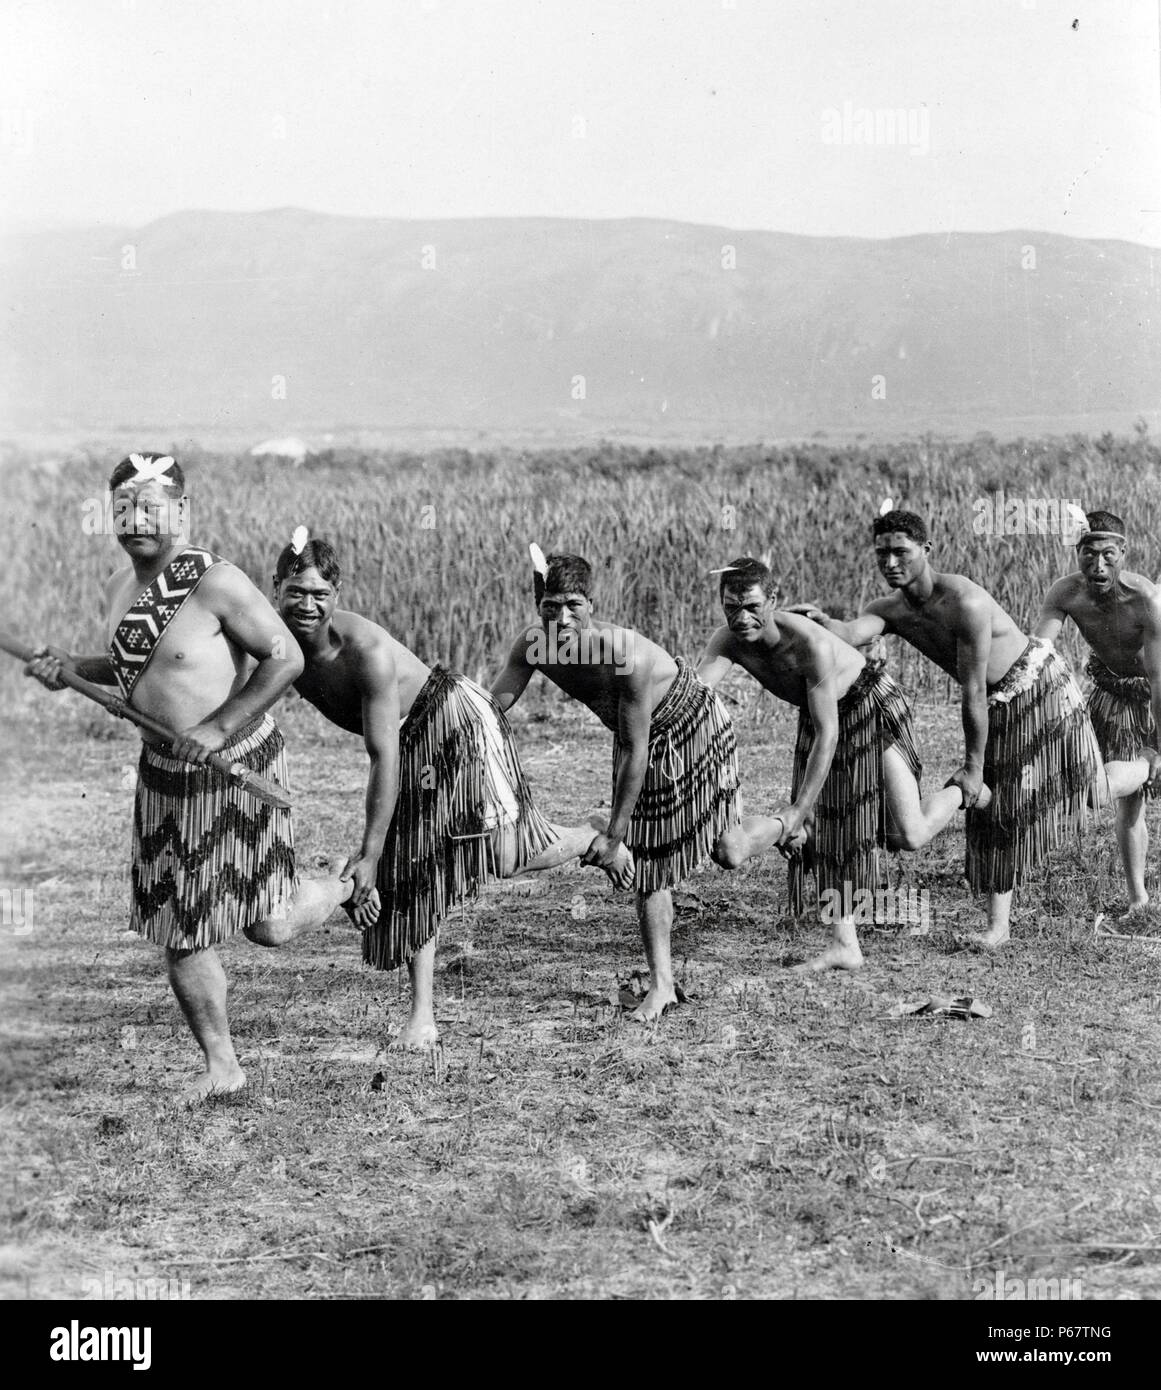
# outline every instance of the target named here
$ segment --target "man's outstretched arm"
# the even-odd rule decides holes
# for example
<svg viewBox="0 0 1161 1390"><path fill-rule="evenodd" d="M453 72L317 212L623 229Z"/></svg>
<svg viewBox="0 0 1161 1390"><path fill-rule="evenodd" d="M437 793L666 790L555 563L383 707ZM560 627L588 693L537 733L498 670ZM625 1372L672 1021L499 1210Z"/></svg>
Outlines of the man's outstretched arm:
<svg viewBox="0 0 1161 1390"><path fill-rule="evenodd" d="M712 634L697 664L696 673L698 680L712 689L716 687L728 673L734 663L731 656L727 654L730 642L730 633L728 627L721 627Z"/></svg>
<svg viewBox="0 0 1161 1390"><path fill-rule="evenodd" d="M648 662L620 675L624 683L618 706L617 740L620 746L609 823L606 833L597 835L581 860L581 864L594 865L611 874L615 871L632 815L642 788L648 767L651 715L652 663ZM621 886L628 886L628 879Z"/></svg>
<svg viewBox="0 0 1161 1390"><path fill-rule="evenodd" d="M814 728L814 738L796 799L786 810L778 813L784 819L784 830L780 843L784 844L792 840L802 828L812 811L831 768L839 737L839 723L834 650L829 642L819 636L810 642L802 673L807 688L806 707Z"/></svg>
<svg viewBox="0 0 1161 1390"><path fill-rule="evenodd" d="M106 653L88 656L74 656L62 649L53 646L41 645L35 649L32 660L24 668L25 674L36 679L48 689L57 690L65 688L60 673L66 667L76 675L93 683L111 686L117 684L111 660Z"/></svg>
<svg viewBox="0 0 1161 1390"><path fill-rule="evenodd" d="M365 745L370 762L365 804L364 833L358 853L348 859L340 875L341 879L353 878L352 907L362 907L375 887L378 866L387 833L396 808L399 786L399 731L400 717L398 683L395 662L389 650L376 646L361 652L356 667L356 676L362 696L362 723Z"/></svg>
<svg viewBox="0 0 1161 1390"><path fill-rule="evenodd" d="M520 633L511 646L506 664L491 685L491 693L505 713L520 698L536 669L529 659L530 641L530 629Z"/></svg>
<svg viewBox="0 0 1161 1390"><path fill-rule="evenodd" d="M785 611L807 617L856 648L865 646L891 630L887 619L871 605L851 621L841 621L833 618L818 606L807 602L788 606Z"/></svg>
<svg viewBox="0 0 1161 1390"><path fill-rule="evenodd" d="M1062 579L1053 584L1043 602L1039 616L1030 635L1054 643L1058 638L1068 614L1064 606L1068 586L1067 581Z"/></svg>
<svg viewBox="0 0 1161 1390"><path fill-rule="evenodd" d="M957 626L957 677L961 685L961 714L965 743L964 765L949 779L948 784L961 787L964 809L973 807L983 784L983 764L988 732L987 670L990 653L992 616L990 602L971 597L964 601Z"/></svg>
<svg viewBox="0 0 1161 1390"><path fill-rule="evenodd" d="M1150 684L1151 706L1154 727L1161 737L1161 591L1147 601L1142 647L1142 662ZM1147 784L1150 790L1156 790L1161 784L1161 750L1153 749L1149 776Z"/></svg>

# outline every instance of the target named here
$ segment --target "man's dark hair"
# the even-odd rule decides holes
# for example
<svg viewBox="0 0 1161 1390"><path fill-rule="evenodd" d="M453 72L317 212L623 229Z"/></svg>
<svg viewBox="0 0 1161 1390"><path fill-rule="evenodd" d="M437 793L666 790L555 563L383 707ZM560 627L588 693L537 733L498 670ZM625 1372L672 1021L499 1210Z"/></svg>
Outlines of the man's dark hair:
<svg viewBox="0 0 1161 1390"><path fill-rule="evenodd" d="M592 600L592 570L588 562L580 556L565 554L552 554L547 556L547 570L542 590L537 596L537 603L544 593L579 593ZM540 586L534 584L534 590Z"/></svg>
<svg viewBox="0 0 1161 1390"><path fill-rule="evenodd" d="M768 599L777 599L780 587L768 566L761 561L752 557L740 557L730 561L730 569L720 575L719 596L720 600L727 590L742 592L757 584Z"/></svg>
<svg viewBox="0 0 1161 1390"><path fill-rule="evenodd" d="M1097 510L1086 513L1088 532L1107 532L1116 533L1123 537L1126 535L1125 522L1118 516L1108 511ZM1078 540L1078 545L1084 542Z"/></svg>
<svg viewBox="0 0 1161 1390"><path fill-rule="evenodd" d="M279 555L275 571L275 581L280 582L314 567L323 579L332 586L337 586L341 579L341 571L337 555L332 545L324 538L313 538L306 541L300 552L296 554L292 546L288 544Z"/></svg>
<svg viewBox="0 0 1161 1390"><path fill-rule="evenodd" d="M885 534L902 533L921 545L929 540L926 524L917 514L902 510L893 510L875 518L872 527L872 538Z"/></svg>
<svg viewBox="0 0 1161 1390"><path fill-rule="evenodd" d="M110 493L132 479L139 471L139 462L152 463L160 459L174 457L171 455L158 452L144 452L128 456L118 463L109 478L108 489ZM177 485L177 490L173 495L184 495L185 479L183 471L179 463L175 460L165 469L164 478Z"/></svg>

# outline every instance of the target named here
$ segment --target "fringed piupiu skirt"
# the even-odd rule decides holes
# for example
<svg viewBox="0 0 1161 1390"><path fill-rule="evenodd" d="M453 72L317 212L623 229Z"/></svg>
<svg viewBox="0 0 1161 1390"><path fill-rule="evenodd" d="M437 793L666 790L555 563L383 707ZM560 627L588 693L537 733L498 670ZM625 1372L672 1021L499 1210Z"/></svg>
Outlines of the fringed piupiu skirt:
<svg viewBox="0 0 1161 1390"><path fill-rule="evenodd" d="M436 667L419 693L400 733L398 800L379 864L377 884L381 907L378 921L363 932L364 960L377 969L392 970L405 963L435 935L440 921L453 907L476 896L481 886L500 877L504 844L514 839L517 870L553 842L552 829L534 805L507 718L487 692L464 676Z"/></svg>
<svg viewBox="0 0 1161 1390"><path fill-rule="evenodd" d="M290 811L263 803L212 767L173 758L153 744L143 744L138 767L132 857L132 930L172 950L203 950L264 918L284 914L297 887ZM268 714L242 731L221 750L222 755L285 787L289 786L283 736Z"/></svg>
<svg viewBox="0 0 1161 1390"><path fill-rule="evenodd" d="M1099 745L1103 761L1131 760L1140 756L1143 748L1158 749L1158 737L1152 716L1150 682L1145 676L1121 675L1113 671L1094 655L1090 657L1086 669L1095 685L1088 698L1088 711ZM1146 790L1146 798L1155 794Z"/></svg>
<svg viewBox="0 0 1161 1390"><path fill-rule="evenodd" d="M1098 806L1106 800L1101 754L1083 695L1066 661L1045 640L1034 638L1003 679L988 691L989 728L982 775L994 798L986 810L966 812L966 876L973 892L1009 892L1088 821L1090 798Z"/></svg>
<svg viewBox="0 0 1161 1390"><path fill-rule="evenodd" d="M649 759L645 779L631 817L625 841L635 859L634 889L649 894L679 884L709 855L722 834L739 821L738 801L739 781L735 734L728 714L718 695L698 680L687 663L678 658L678 675L652 715L649 736ZM616 737L614 741L613 784L615 790L619 767L628 750Z"/></svg>
<svg viewBox="0 0 1161 1390"><path fill-rule="evenodd" d="M791 861L788 876L790 910L799 915L804 909L806 876L814 875L820 900L825 892L838 891L846 913L861 891L874 892L879 886L878 850L885 847L887 831L887 796L883 765L885 750L896 745L918 783L923 769L915 742L911 712L904 695L892 678L878 666L867 665L838 704L839 737L831 767L814 807L812 832L804 852ZM816 733L806 707L800 710L793 765L792 800L797 798Z"/></svg>

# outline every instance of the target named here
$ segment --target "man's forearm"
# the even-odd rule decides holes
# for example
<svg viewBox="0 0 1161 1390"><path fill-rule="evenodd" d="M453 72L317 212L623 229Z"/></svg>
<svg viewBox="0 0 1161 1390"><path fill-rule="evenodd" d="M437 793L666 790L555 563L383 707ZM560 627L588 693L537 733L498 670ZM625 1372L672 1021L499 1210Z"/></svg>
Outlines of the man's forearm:
<svg viewBox="0 0 1161 1390"><path fill-rule="evenodd" d="M988 710L986 693L974 693L970 695L965 693L962 708L962 718L965 740L964 766L974 771L982 771L988 734Z"/></svg>
<svg viewBox="0 0 1161 1390"><path fill-rule="evenodd" d="M648 762L648 745L639 750L634 749L622 760L615 784L613 802L607 834L608 838L623 841L627 833L630 820L645 779Z"/></svg>
<svg viewBox="0 0 1161 1390"><path fill-rule="evenodd" d="M273 657L267 657L260 661L245 685L219 707L212 717L212 722L230 736L267 711L289 687L301 672L301 663Z"/></svg>
<svg viewBox="0 0 1161 1390"><path fill-rule="evenodd" d="M837 731L826 736L817 732L809 755L801 786L794 802L807 815L813 807L829 774L838 740Z"/></svg>
<svg viewBox="0 0 1161 1390"><path fill-rule="evenodd" d="M367 788L364 833L360 853L360 858L377 859L381 856L387 833L396 808L398 793L398 758L372 758Z"/></svg>

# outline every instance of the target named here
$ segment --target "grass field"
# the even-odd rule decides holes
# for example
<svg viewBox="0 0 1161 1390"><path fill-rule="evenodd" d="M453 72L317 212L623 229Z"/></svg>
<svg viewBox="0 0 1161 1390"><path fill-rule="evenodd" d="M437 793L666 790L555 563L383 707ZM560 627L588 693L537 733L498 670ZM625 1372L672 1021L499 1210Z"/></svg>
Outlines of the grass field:
<svg viewBox="0 0 1161 1390"><path fill-rule="evenodd" d="M1092 921L1125 901L1108 822L1065 851L1017 899L1014 943L997 959L955 951L952 932L984 920L962 885L963 833L955 827L925 852L892 861L898 884L930 894L931 933L865 932L867 968L856 977L802 978L784 967L820 947L825 929L785 917L785 868L777 856L728 876L710 865L678 892L674 958L689 1004L651 1028L629 1024L621 1011L643 965L630 903L589 870L492 891L446 922L436 970L443 1049L430 1059L381 1052L406 1015L406 978L367 972L346 917L280 953L232 942L223 952L248 1092L189 1111L173 1102L199 1061L153 950L124 932L134 734L69 694L51 698L4 661L0 889L33 914L0 930L4 1048L2 1293L13 1298L188 1285L190 1297L976 1297L997 1278L1079 1280L1085 1297L1144 1297L1158 1293L1161 1213L1155 1178L1161 1128L1161 945L1096 940ZM261 584L295 523L336 539L349 573L346 602L383 622L421 654L487 678L503 640L529 617L527 541L586 552L598 568L598 608L693 658L718 619L709 567L770 549L787 594L850 610L878 588L865 533L884 495L931 516L939 564L978 577L1026 624L1071 555L1056 536L977 535L974 504L998 493L1120 506L1131 521L1136 568L1161 574L1161 450L1140 430L1134 438L670 450L599 447L541 454L328 455L293 471L239 457L188 454L195 538L236 560ZM93 450L58 468L33 451L4 456L7 627L83 651L100 645L98 586L119 556L112 538L81 531L83 501L100 494L112 460ZM278 711L291 743L301 863L355 848L361 824L365 761L357 743L293 700ZM590 716L539 687L516 707L517 738L542 807L559 819L577 818L608 797L610 739ZM786 795L792 742L790 714L741 678L730 683L748 804L769 807ZM913 696L928 776L942 780L958 764L962 734L942 676L905 650L891 652L892 669ZM967 993L991 1007L988 1019L891 1015L902 1003Z"/></svg>
<svg viewBox="0 0 1161 1390"><path fill-rule="evenodd" d="M185 452L193 538L237 563L266 590L278 553L301 522L335 542L344 568L346 605L382 623L427 661L441 660L478 679L494 675L499 650L532 615L527 543L584 554L595 566L597 612L637 628L672 651L695 658L720 617L715 584L707 572L737 555L769 553L786 601L819 600L840 617L881 591L869 539L870 523L886 496L930 519L936 567L969 574L996 595L1020 623L1033 623L1044 593L1074 559L1057 534L982 533L980 504L1016 498L1119 508L1132 528L1131 564L1153 578L1161 574L1161 448L1142 430L1131 438L952 441L926 438L894 444L715 447L657 450L609 444L543 451L404 453L331 451L296 468L244 456ZM62 461L0 449L1 531L7 581L17 600L3 625L77 651L101 645L99 586L123 560L112 535L92 534L87 520L101 501L114 458L93 448ZM892 668L908 690L945 695L948 682L928 661L901 647ZM0 699L28 708L29 690L10 663L0 663Z"/></svg>
<svg viewBox="0 0 1161 1390"><path fill-rule="evenodd" d="M617 1005L642 965L630 902L590 871L555 872L531 886L495 890L445 924L436 975L443 1050L428 1058L380 1053L406 1014L405 978L366 971L346 917L279 953L234 942L224 949L235 1035L251 1084L243 1095L186 1111L172 1100L198 1061L153 949L125 934L125 876L136 744L128 728L59 706L52 718L17 718L4 739L4 885L34 890L32 931L3 934L3 1168L6 1193L0 1288L7 1297L55 1297L153 1279L195 1298L534 1298L979 1297L996 1279L1079 1279L1084 1298L1154 1297L1159 1279L1161 945L1094 940L1093 917L1124 900L1108 823L1068 849L1017 900L1013 945L998 959L954 951L951 930L983 919L960 882L963 844L959 829L892 868L931 893L931 934L866 933L867 968L857 977L802 978L783 967L821 945L823 929L785 918L785 867L777 855L729 876L710 865L678 892L674 959L690 1003L651 1028L628 1024ZM364 760L358 745L295 701L280 712L291 747L301 862L354 845L360 826ZM608 796L609 737L590 717L551 699L518 714L517 734L537 798L553 816L577 817ZM791 722L782 711L740 724L743 777L752 805L779 799L789 778ZM956 708L925 701L916 713L928 775L942 778L959 760ZM992 1007L990 1018L886 1017L894 1005L934 994L970 994Z"/></svg>

